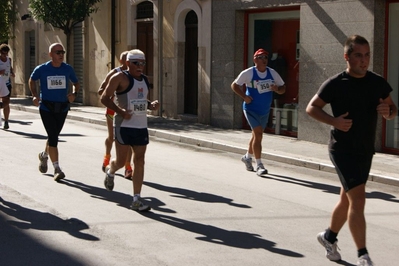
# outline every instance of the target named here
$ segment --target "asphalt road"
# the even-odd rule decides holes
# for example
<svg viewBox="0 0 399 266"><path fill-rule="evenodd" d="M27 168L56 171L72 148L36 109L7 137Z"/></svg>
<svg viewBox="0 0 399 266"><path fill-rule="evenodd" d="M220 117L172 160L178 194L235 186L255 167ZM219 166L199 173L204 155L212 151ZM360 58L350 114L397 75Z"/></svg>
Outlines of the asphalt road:
<svg viewBox="0 0 399 266"><path fill-rule="evenodd" d="M104 175L101 171L101 167L106 131L102 126L68 120L61 135L59 145L61 166L66 174L66 179L59 183L52 180L53 167L49 165L49 174L41 174L38 170L37 154L43 149L46 137L42 124L37 114L12 110L11 128L7 131L0 130L0 161L2 168L0 176L0 265L215 265L337 265L325 259L323 250L316 240L316 234L328 226L330 213L338 198L339 184L334 174L272 162L265 162L270 174L261 179L255 173L246 171L238 155L200 147L190 146L153 138L147 150L145 180L142 196L154 208L151 212L143 214L129 210L132 190L131 182L120 177L116 179L114 191L106 191L103 187ZM368 223L368 249L376 265L390 265L397 260L399 232L399 188L370 183L367 192L366 218ZM356 265L356 250L346 225L339 236L339 245L343 259L338 265Z"/></svg>

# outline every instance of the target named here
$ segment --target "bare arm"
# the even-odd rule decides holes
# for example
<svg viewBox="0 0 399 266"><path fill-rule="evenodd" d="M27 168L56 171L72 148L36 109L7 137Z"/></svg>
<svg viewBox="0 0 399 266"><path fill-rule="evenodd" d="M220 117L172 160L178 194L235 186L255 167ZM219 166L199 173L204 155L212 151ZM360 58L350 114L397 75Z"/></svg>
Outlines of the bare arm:
<svg viewBox="0 0 399 266"><path fill-rule="evenodd" d="M39 106L39 100L40 100L37 93L36 86L36 81L35 81L30 78L29 81L29 88L33 97L33 103L35 106Z"/></svg>
<svg viewBox="0 0 399 266"><path fill-rule="evenodd" d="M105 89L101 95L101 103L105 105L108 108L115 111L116 113L120 115L125 119L130 119L130 118L132 114L127 110L123 109L116 105L113 99L114 95L117 90L123 83L123 79L125 78L123 73L119 73L112 75L112 76L106 86Z"/></svg>
<svg viewBox="0 0 399 266"><path fill-rule="evenodd" d="M394 119L397 115L398 110L390 95L388 97L384 99L385 100L380 99L380 103L377 107L377 112L381 115L387 120L389 120Z"/></svg>
<svg viewBox="0 0 399 266"><path fill-rule="evenodd" d="M72 93L69 93L67 97L68 97L68 101L71 103L75 100L78 92L79 92L80 88L80 84L78 81L77 83L73 83Z"/></svg>
<svg viewBox="0 0 399 266"><path fill-rule="evenodd" d="M112 69L107 75L106 77L101 84L99 89L98 90L98 94L101 96L104 91L106 87L109 82L110 78L116 73L118 72L114 69Z"/></svg>
<svg viewBox="0 0 399 266"><path fill-rule="evenodd" d="M231 85L232 90L239 96L248 104L252 102L252 97L249 96L245 94L243 90L242 91L242 86L238 85L237 83L233 82Z"/></svg>
<svg viewBox="0 0 399 266"><path fill-rule="evenodd" d="M284 94L286 90L286 85L280 86L278 86L274 84L271 87L272 91L276 92L278 94Z"/></svg>
<svg viewBox="0 0 399 266"><path fill-rule="evenodd" d="M352 124L352 119L348 119L344 118L348 115L348 112L338 117L334 117L325 112L323 109L326 104L317 94L311 99L306 109L307 114L319 121L332 126L342 131L347 132L351 128Z"/></svg>

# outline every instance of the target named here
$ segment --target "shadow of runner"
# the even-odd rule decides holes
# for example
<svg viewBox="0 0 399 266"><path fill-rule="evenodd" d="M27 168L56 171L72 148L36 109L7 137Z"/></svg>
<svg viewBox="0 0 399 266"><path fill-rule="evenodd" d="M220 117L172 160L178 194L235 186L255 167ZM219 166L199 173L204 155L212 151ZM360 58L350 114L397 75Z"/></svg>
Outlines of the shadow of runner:
<svg viewBox="0 0 399 266"><path fill-rule="evenodd" d="M192 200L211 203L223 203L227 204L231 206L242 208L251 208L250 206L242 204L234 203L232 199L204 192L199 192L187 189L167 186L162 185L155 183L144 181L144 185L163 191L173 193L172 197L174 197Z"/></svg>
<svg viewBox="0 0 399 266"><path fill-rule="evenodd" d="M54 250L49 247L44 245L39 242L15 227L10 225L2 213L0 213L0 257L0 261L1 265L30 265L51 266L55 265L60 266L84 266L85 263L77 261L76 259L67 254Z"/></svg>
<svg viewBox="0 0 399 266"><path fill-rule="evenodd" d="M82 190L84 192L89 194L94 198L116 203L119 206L124 207L130 209L130 205L132 201L132 196L128 194L123 193L116 191L109 191L104 188L88 185L84 183L68 179L63 179L58 183L62 184L78 189Z"/></svg>
<svg viewBox="0 0 399 266"><path fill-rule="evenodd" d="M169 225L184 230L201 235L195 238L198 240L205 241L215 244L225 245L231 247L245 249L263 249L282 255L292 257L304 257L303 255L293 251L277 248L276 243L262 238L260 235L246 232L234 231L230 231L210 225L206 225L181 219L176 217L153 213L154 212L148 212L144 213L139 213L143 216Z"/></svg>
<svg viewBox="0 0 399 266"><path fill-rule="evenodd" d="M16 227L20 229L33 229L45 231L63 231L74 237L85 240L92 241L97 241L100 239L95 236L81 232L81 230L89 229L89 226L84 222L76 218L72 218L64 220L50 213L46 212L42 212L24 207L14 203L7 201L0 197L0 202L2 203L0 206L0 211L21 221L8 221L7 223Z"/></svg>
<svg viewBox="0 0 399 266"><path fill-rule="evenodd" d="M292 184L299 185L306 187L318 189L324 192L339 195L340 193L341 187L339 186L330 185L297 178L292 177L273 174L267 174L264 178L273 180ZM394 196L394 195L383 192L377 191L370 192L366 192L366 199L379 199L396 203L399 203L399 199ZM338 181L338 176L337 179Z"/></svg>

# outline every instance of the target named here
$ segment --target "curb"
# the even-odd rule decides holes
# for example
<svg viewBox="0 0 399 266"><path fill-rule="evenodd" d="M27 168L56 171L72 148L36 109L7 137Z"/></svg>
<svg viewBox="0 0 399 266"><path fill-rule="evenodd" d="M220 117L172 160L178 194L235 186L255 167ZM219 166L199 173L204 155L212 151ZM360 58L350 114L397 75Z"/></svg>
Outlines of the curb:
<svg viewBox="0 0 399 266"><path fill-rule="evenodd" d="M179 134L175 134L165 130L154 129L148 128L149 136L160 138L176 142L192 145L228 152L239 154L245 153L247 149L210 141L202 139L189 137ZM262 158L265 159L277 162L293 165L331 173L336 173L335 168L333 165L306 160L304 160L292 157L274 154L272 153L262 152ZM369 181L395 186L399 186L399 179L377 174L369 173ZM100 125L106 125L106 121L102 120L79 116L72 114L68 114L67 119ZM34 113L39 113L38 108L31 108L20 105L10 104L12 109Z"/></svg>

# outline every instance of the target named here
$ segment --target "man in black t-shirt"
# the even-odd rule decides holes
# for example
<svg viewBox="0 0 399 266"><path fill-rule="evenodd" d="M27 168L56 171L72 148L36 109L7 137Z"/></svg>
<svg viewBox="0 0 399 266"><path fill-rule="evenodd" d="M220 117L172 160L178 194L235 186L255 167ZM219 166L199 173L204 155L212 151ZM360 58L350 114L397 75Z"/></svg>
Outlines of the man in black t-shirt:
<svg viewBox="0 0 399 266"><path fill-rule="evenodd" d="M331 77L322 84L317 93L308 104L306 111L309 115L319 121L332 126L329 145L329 152L331 160L335 167L342 185L339 200L333 211L329 228L324 232L318 234L317 239L326 250L326 256L329 260L336 261L340 260L341 256L337 249L337 236L340 230L347 221L358 252L358 265L373 265L366 247L366 224L364 215L365 201L365 186L368 178L374 152L374 145L377 120L379 115L388 120L393 119L397 116L397 108L390 95L392 88L383 77L368 70L370 59L370 47L368 41L363 37L356 35L347 38L344 49L344 57L347 63L347 69L343 72ZM326 104L330 104L332 111L332 115L327 114L323 109Z"/></svg>

